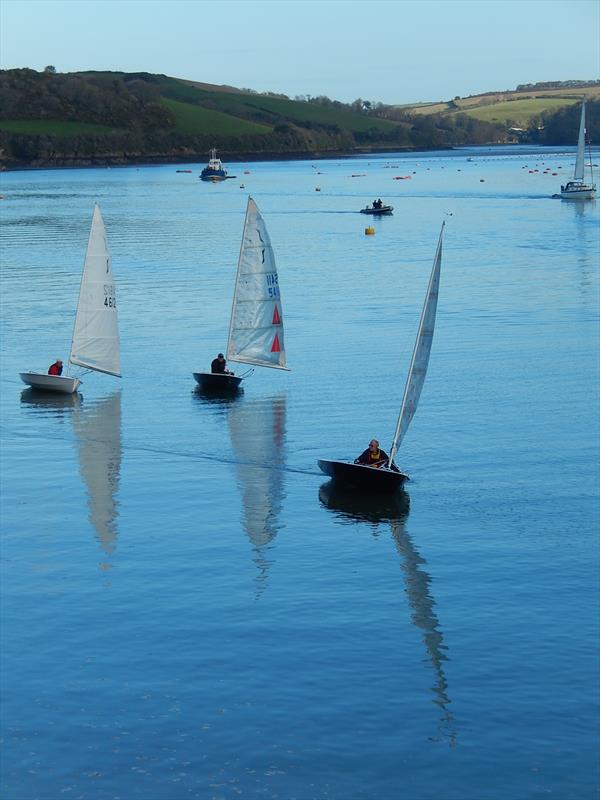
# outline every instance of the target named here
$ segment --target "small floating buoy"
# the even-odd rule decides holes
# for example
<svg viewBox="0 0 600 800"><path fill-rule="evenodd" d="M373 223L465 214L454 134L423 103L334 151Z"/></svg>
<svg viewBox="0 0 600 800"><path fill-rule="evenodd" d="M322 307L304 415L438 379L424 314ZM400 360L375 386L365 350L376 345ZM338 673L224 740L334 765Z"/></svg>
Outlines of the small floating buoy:
<svg viewBox="0 0 600 800"><path fill-rule="evenodd" d="M373 235L375 234L375 230L374 227L370 227L370 226L365 228L365 235Z"/></svg>
<svg viewBox="0 0 600 800"><path fill-rule="evenodd" d="M315 187L315 191L319 192L321 191L320 187Z"/></svg>
<svg viewBox="0 0 600 800"><path fill-rule="evenodd" d="M243 185L242 183L240 186L240 189L244 189L245 187L244 183Z"/></svg>
<svg viewBox="0 0 600 800"><path fill-rule="evenodd" d="M480 182L485 182L485 179L480 179Z"/></svg>

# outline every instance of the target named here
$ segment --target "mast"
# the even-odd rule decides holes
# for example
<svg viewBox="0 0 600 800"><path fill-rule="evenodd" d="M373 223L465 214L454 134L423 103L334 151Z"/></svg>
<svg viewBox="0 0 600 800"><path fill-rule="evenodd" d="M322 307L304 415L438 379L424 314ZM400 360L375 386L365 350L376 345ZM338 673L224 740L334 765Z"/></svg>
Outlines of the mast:
<svg viewBox="0 0 600 800"><path fill-rule="evenodd" d="M390 464L392 463L401 441L413 417L417 407L427 371L433 336L437 306L442 250L442 242L445 223L443 221L441 228L427 291L422 311L417 335L404 391L401 408L392 444L390 450Z"/></svg>

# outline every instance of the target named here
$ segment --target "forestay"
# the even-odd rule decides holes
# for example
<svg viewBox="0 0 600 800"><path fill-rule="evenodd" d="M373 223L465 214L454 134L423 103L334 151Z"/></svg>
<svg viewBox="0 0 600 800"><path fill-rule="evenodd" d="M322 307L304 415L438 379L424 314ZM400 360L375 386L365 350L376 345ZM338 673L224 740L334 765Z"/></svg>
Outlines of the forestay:
<svg viewBox="0 0 600 800"><path fill-rule="evenodd" d="M249 196L240 252L232 309L227 352L228 360L261 366L286 369L282 306L275 260L267 229L254 200Z"/></svg>
<svg viewBox="0 0 600 800"><path fill-rule="evenodd" d="M111 258L108 249L105 229L99 207L95 203L89 240L84 264L70 357L70 363L93 370L121 377L120 364L119 341L115 286L112 271Z"/></svg>
<svg viewBox="0 0 600 800"><path fill-rule="evenodd" d="M392 461L416 411L427 371L432 344L436 315L439 287L442 250L442 240L445 222L441 229L431 274L422 312L414 349L405 387L401 408L393 441L390 452L390 460Z"/></svg>

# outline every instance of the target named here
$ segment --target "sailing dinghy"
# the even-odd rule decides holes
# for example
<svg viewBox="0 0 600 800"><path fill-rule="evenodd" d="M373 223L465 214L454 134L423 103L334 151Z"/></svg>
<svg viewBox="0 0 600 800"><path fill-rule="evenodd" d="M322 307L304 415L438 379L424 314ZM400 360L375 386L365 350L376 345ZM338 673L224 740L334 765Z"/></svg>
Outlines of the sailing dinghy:
<svg viewBox="0 0 600 800"><path fill-rule="evenodd" d="M397 451L415 413L426 376L433 338L439 289L443 234L445 223L443 223L440 234L422 312L397 424L392 444L388 463L381 467L377 467L340 461L319 460L318 465L323 472L341 484L369 491L393 492L402 487L408 477L405 473L391 469Z"/></svg>
<svg viewBox="0 0 600 800"><path fill-rule="evenodd" d="M112 270L111 258L108 248L105 229L99 206L95 204L83 271L72 340L69 362L86 369L121 377L118 324L115 287ZM70 394L76 391L81 382L80 377L24 372L19 374L23 382L35 389Z"/></svg>
<svg viewBox="0 0 600 800"><path fill-rule="evenodd" d="M586 183L584 178L585 164L585 136L586 132L585 113L585 100L582 104L575 168L572 180L565 185L561 187L560 197L563 199L594 199L596 195L596 186L593 182L593 171L591 161L591 151L590 154L590 183Z"/></svg>
<svg viewBox="0 0 600 800"><path fill-rule="evenodd" d="M260 366L286 370L282 307L275 258L265 223L254 200L249 196L247 207L239 258L231 315L226 360L251 366ZM240 376L224 373L192 373L202 392L236 392L246 374Z"/></svg>

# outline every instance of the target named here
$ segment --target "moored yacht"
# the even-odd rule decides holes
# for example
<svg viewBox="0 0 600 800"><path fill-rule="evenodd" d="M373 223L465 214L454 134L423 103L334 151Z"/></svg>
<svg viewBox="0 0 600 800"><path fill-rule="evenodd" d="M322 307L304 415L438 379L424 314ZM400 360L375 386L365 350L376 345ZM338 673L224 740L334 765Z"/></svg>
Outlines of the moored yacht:
<svg viewBox="0 0 600 800"><path fill-rule="evenodd" d="M582 105L576 160L573 178L561 187L560 195L562 199L575 199L579 200L594 199L596 196L596 186L593 182L592 161L590 152L590 182L588 183L584 180L585 160L585 136L586 132L585 121L585 100Z"/></svg>

